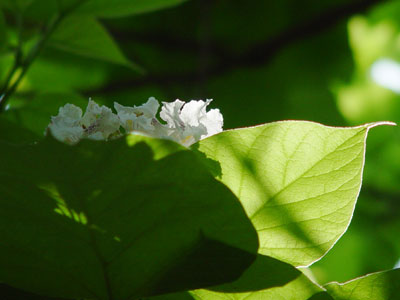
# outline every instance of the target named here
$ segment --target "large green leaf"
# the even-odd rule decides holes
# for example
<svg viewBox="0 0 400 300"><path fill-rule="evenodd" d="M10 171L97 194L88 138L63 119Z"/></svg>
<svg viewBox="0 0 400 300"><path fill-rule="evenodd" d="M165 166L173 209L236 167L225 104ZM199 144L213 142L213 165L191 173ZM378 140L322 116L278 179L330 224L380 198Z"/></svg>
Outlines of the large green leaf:
<svg viewBox="0 0 400 300"><path fill-rule="evenodd" d="M335 243L345 231L349 225L360 188L364 161L366 135L369 129L378 123L349 128L337 128L304 121L282 121L254 127L226 131L199 142L198 149L210 159L220 162L221 170L210 167L216 176L231 189L240 200L258 232L260 241L260 253L271 256L294 265L308 265L323 256Z"/></svg>
<svg viewBox="0 0 400 300"><path fill-rule="evenodd" d="M7 300L64 300L60 298L50 298L33 294L19 289L14 288L4 284L0 283L0 295L4 296L5 294L7 298Z"/></svg>
<svg viewBox="0 0 400 300"><path fill-rule="evenodd" d="M28 146L16 145L8 141L0 141L0 281L15 287L47 296L71 298L86 298L122 300L219 284L236 279L254 260L258 245L257 235L239 202L228 188L214 179L197 159L194 153L172 142L141 137L132 136L108 142L82 141L77 146L68 146L49 137L42 141Z"/></svg>
<svg viewBox="0 0 400 300"><path fill-rule="evenodd" d="M49 41L49 46L65 51L91 58L97 59L138 69L138 67L128 60L123 54L115 42L110 36L101 23L94 18L85 16L70 16L63 20L51 37Z"/></svg>
<svg viewBox="0 0 400 300"><path fill-rule="evenodd" d="M374 273L350 281L345 283L338 283L336 282L330 283L324 286L327 290L328 294L332 296L336 300L396 300L400 299L400 269L394 269L389 271Z"/></svg>
<svg viewBox="0 0 400 300"><path fill-rule="evenodd" d="M0 117L0 140L9 142L15 144L21 144L32 143L40 139L41 137L21 126L19 124L17 125L2 115Z"/></svg>
<svg viewBox="0 0 400 300"><path fill-rule="evenodd" d="M187 0L89 0L84 3L78 8L78 12L84 13L93 14L100 17L121 17L130 15L143 13L165 8L179 4L184 2Z"/></svg>

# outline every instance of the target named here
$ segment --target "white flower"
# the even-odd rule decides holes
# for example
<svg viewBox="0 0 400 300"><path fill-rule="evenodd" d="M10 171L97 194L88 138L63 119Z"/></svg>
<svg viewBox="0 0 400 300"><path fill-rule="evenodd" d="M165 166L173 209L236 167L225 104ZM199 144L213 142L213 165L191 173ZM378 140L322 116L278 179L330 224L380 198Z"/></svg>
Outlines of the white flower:
<svg viewBox="0 0 400 300"><path fill-rule="evenodd" d="M160 114L161 119L167 123L163 124L158 121L156 115L159 108L159 103L154 97L150 97L146 103L140 106L126 107L115 102L114 105L118 115L114 114L111 109L105 106L100 106L95 102L90 99L85 113L82 118L82 110L78 107L71 104L67 104L59 109L59 114L51 118L51 122L48 127L55 138L69 144L74 144L83 138L88 138L96 140L105 140L120 135L120 126L122 125L127 132L138 133L158 138L166 138L180 143L185 146L189 146L198 141L204 138L222 131L223 118L218 109L213 109L207 112L206 109L212 100L203 101L201 100L197 101L193 100L188 103L179 100L169 103L164 102Z"/></svg>
<svg viewBox="0 0 400 300"><path fill-rule="evenodd" d="M150 133L155 130L154 123L155 117L159 107L159 103L154 97L150 97L146 103L140 106L129 107L121 105L114 101L114 106L116 110L122 125L127 132L137 131L141 131L145 132Z"/></svg>
<svg viewBox="0 0 400 300"><path fill-rule="evenodd" d="M67 104L59 109L59 115L51 117L51 122L48 126L53 136L57 139L68 144L76 144L81 139L86 137L91 139L100 140L105 140L119 133L120 123L119 118L108 108L104 106L100 106L90 99L85 113L82 118L82 110L78 107L72 104Z"/></svg>
<svg viewBox="0 0 400 300"><path fill-rule="evenodd" d="M48 127L55 138L59 140L68 144L76 144L82 137L84 132L82 127L80 123L82 115L82 110L78 107L72 104L67 104L64 106L59 108L59 115L51 117L51 122Z"/></svg>
<svg viewBox="0 0 400 300"><path fill-rule="evenodd" d="M176 100L175 102L168 103L164 102L161 110L160 117L167 123L167 127L170 129L168 136L174 140L186 146L189 146L199 140L222 131L223 122L223 118L218 109L213 109L206 113L206 107L210 104L212 100L208 100L205 102L201 100L197 101L193 100L186 104L180 100Z"/></svg>
<svg viewBox="0 0 400 300"><path fill-rule="evenodd" d="M100 106L95 102L90 99L85 113L81 121L82 126L85 134L88 138L98 140L104 140L108 139L111 135L115 134L119 131L120 123L119 118L111 110L111 109L105 106Z"/></svg>

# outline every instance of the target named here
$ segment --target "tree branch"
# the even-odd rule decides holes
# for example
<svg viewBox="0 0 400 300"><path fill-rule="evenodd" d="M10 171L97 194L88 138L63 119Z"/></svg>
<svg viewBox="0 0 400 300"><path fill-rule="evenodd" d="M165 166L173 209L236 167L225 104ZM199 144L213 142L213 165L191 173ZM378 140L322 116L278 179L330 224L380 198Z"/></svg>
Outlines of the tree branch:
<svg viewBox="0 0 400 300"><path fill-rule="evenodd" d="M346 18L354 14L363 12L376 4L385 2L381 0L361 0L330 9L320 14L311 19L291 27L268 40L254 46L242 54L235 56L227 54L224 50L213 53L219 58L217 63L208 67L207 72L204 76L208 78L222 75L234 69L245 67L255 67L266 64L279 52L284 48L295 42L315 35L327 30ZM191 84L196 83L199 79L197 70L186 73L180 73L148 75L144 77L136 79L114 82L99 89L85 92L86 95L92 95L97 93L104 94L112 93L116 91L138 87L152 85ZM191 49L194 44L186 43ZM159 42L163 42L162 38Z"/></svg>

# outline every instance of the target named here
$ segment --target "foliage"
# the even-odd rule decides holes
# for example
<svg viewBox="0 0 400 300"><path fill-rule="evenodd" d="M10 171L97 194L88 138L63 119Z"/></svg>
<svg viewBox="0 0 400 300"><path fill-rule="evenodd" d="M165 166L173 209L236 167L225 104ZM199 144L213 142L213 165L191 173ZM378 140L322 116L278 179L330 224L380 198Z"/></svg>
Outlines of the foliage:
<svg viewBox="0 0 400 300"><path fill-rule="evenodd" d="M399 228L400 133L397 127L376 125L391 124L380 120L400 121L400 86L378 72L385 66L394 74L399 74L400 5L398 1L287 1L131 0L2 0L0 4L0 267L0 299L54 300L58 299L151 300L278 299L391 300L399 298L399 270L394 266L400 257ZM151 96L163 101L215 98L212 104L223 112L225 128L234 128L203 139L187 148L172 141L136 135L127 135L107 141L82 140L72 147L55 140L46 128L61 106L70 103L84 109L89 97L112 108L114 101L128 106L139 105ZM299 119L310 121L275 121Z"/></svg>

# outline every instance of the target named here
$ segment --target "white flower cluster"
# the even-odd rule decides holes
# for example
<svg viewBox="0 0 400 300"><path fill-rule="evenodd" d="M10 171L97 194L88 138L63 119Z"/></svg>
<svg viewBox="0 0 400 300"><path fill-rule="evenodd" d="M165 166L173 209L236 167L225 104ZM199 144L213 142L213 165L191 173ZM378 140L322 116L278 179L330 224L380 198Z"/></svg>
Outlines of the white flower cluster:
<svg viewBox="0 0 400 300"><path fill-rule="evenodd" d="M166 123L161 123L156 117L160 104L153 96L146 103L140 106L126 107L115 102L114 105L117 114L114 114L111 109L105 106L100 106L95 102L90 99L87 108L84 114L80 108L72 104L67 104L59 109L59 115L51 117L51 122L48 127L53 136L57 139L61 141L72 145L84 138L99 140L106 140L121 136L120 126L128 133L139 133L154 137L171 139L185 146L189 146L199 140L222 131L223 119L219 109L212 109L207 112L206 107L210 104L211 100L203 101L201 100L197 101L193 100L187 103L179 100L170 103L162 102L160 117Z"/></svg>

